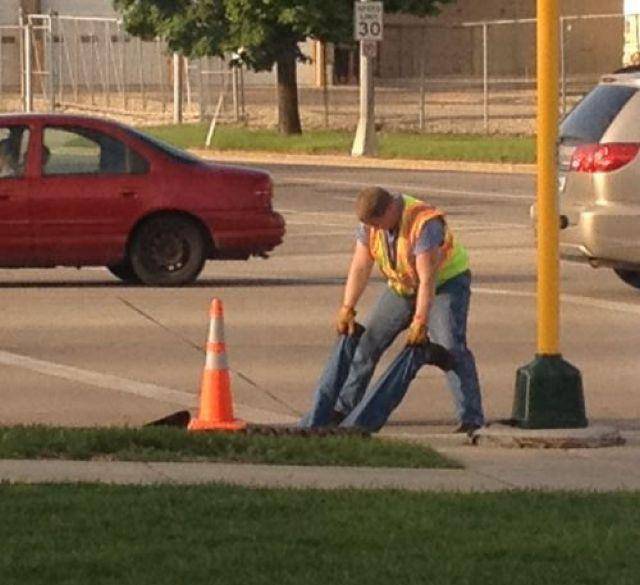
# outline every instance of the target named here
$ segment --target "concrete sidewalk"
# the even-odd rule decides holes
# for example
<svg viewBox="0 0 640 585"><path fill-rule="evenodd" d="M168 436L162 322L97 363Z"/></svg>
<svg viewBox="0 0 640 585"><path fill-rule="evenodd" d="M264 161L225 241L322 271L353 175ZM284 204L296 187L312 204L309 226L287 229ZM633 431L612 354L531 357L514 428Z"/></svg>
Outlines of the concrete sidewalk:
<svg viewBox="0 0 640 585"><path fill-rule="evenodd" d="M160 483L171 484L199 484L212 482L263 488L366 489L398 489L418 491L488 492L525 489L546 490L578 490L599 491L640 490L640 431L622 432L627 442L623 446L592 449L513 449L469 445L464 437L447 434L385 434L389 436L428 444L464 465L464 470L449 470L343 467L316 467L213 463L193 463L32 460L0 460L0 481L33 483L88 482L147 485Z"/></svg>

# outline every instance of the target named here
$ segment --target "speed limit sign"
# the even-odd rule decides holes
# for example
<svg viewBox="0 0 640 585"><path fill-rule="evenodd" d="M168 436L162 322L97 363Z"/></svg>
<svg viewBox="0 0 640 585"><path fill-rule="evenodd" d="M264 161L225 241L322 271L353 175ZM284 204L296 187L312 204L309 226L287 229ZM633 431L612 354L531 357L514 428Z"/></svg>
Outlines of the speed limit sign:
<svg viewBox="0 0 640 585"><path fill-rule="evenodd" d="M354 40L381 41L383 38L383 2L377 1L358 1L354 3Z"/></svg>

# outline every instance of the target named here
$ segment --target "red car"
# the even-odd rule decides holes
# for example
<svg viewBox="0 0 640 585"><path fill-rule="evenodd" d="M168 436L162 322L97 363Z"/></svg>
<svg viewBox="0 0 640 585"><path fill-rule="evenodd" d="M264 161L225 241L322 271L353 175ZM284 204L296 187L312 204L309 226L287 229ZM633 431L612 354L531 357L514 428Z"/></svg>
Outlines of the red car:
<svg viewBox="0 0 640 585"><path fill-rule="evenodd" d="M123 124L90 117L63 115L0 115L0 267L42 267L104 265L121 280L152 285L181 285L196 280L207 259L246 259L253 255L263 256L282 242L285 230L283 217L272 209L273 186L270 176L264 172L210 163L172 147Z"/></svg>

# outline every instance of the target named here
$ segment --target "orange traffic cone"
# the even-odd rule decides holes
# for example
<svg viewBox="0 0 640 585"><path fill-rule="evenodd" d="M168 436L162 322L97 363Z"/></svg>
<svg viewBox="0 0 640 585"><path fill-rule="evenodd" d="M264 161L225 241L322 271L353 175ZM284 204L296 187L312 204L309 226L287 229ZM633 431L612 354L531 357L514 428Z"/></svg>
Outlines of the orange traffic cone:
<svg viewBox="0 0 640 585"><path fill-rule="evenodd" d="M187 428L192 431L205 430L240 430L246 428L246 422L234 418L229 374L224 337L223 308L222 301L215 298L211 302L209 335L206 350L206 360L201 383L200 409L198 418L192 419Z"/></svg>

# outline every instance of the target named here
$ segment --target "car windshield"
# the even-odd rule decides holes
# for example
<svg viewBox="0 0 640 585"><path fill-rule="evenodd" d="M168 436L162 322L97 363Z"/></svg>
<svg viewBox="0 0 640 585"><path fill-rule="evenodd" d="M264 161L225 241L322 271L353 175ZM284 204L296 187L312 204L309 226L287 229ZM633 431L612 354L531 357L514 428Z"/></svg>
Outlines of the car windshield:
<svg viewBox="0 0 640 585"><path fill-rule="evenodd" d="M598 143L617 115L636 92L637 88L619 85L600 85L593 90L570 112L561 125L560 130L560 139L562 143Z"/></svg>
<svg viewBox="0 0 640 585"><path fill-rule="evenodd" d="M175 147L161 140L132 128L127 127L126 130L137 138L162 151L174 159L184 163L193 164L202 162L199 158Z"/></svg>

